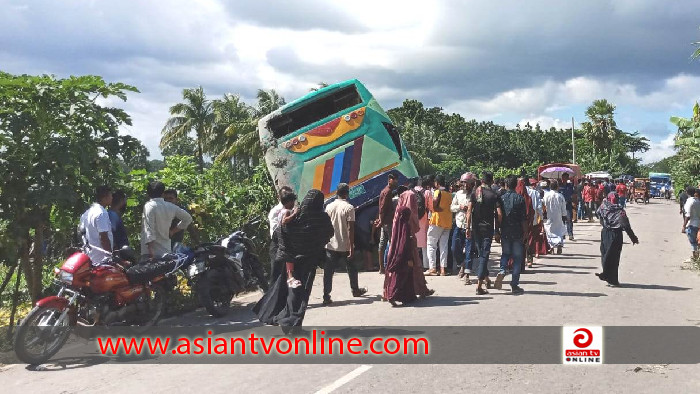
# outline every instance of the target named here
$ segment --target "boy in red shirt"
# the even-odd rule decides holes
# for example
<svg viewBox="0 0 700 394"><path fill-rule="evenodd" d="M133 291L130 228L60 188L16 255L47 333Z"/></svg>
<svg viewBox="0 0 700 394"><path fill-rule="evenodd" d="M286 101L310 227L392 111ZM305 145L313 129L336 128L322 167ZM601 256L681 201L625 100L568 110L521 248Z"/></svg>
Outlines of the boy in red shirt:
<svg viewBox="0 0 700 394"><path fill-rule="evenodd" d="M619 180L617 187L616 185L616 190L618 197L618 203L623 207L621 208L625 208L626 204L627 192L627 186L625 185L623 180Z"/></svg>

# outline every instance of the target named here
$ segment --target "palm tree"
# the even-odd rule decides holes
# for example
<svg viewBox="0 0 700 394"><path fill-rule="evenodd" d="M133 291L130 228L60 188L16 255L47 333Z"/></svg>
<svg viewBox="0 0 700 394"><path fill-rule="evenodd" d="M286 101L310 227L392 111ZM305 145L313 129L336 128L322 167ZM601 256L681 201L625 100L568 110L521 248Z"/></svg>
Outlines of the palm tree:
<svg viewBox="0 0 700 394"><path fill-rule="evenodd" d="M329 84L324 82L319 82L317 86L310 89L311 92L313 92L317 91L321 89L329 86Z"/></svg>
<svg viewBox="0 0 700 394"><path fill-rule="evenodd" d="M215 132L211 144L216 153L216 160L220 161L225 160L233 160L237 162L241 159L247 160L262 153L257 139L256 125L253 117L255 110L241 100L239 96L230 94L226 94L222 100L216 100L213 104L215 116Z"/></svg>
<svg viewBox="0 0 700 394"><path fill-rule="evenodd" d="M258 99L257 107L255 113L255 118L261 118L269 114L278 109L286 104L285 99L278 94L274 89L267 90L259 89L257 95L257 101Z"/></svg>
<svg viewBox="0 0 700 394"><path fill-rule="evenodd" d="M208 142L211 137L214 120L214 115L212 104L206 97L203 89L200 85L197 89L183 89L183 96L184 102L173 105L169 110L171 116L162 130L162 137L160 143L160 148L162 149L167 147L179 138L187 136L190 132L194 130L196 135L197 151L196 153L200 172L204 169L204 154L208 152L209 145Z"/></svg>
<svg viewBox="0 0 700 394"><path fill-rule="evenodd" d="M620 131L616 126L614 118L614 112L616 107L605 99L597 99L587 109L585 113L589 120L582 123L582 128L586 136L593 146L593 162L597 162L597 152L607 152L609 158L612 143Z"/></svg>

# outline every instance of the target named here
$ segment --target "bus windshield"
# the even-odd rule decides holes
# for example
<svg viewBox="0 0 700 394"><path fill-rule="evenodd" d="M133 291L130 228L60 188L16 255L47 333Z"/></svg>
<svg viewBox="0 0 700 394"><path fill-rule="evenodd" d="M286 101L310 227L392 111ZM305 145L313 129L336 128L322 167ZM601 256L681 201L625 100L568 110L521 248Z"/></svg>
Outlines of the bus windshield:
<svg viewBox="0 0 700 394"><path fill-rule="evenodd" d="M311 102L306 103L298 108L270 119L268 124L268 128L272 133L275 138L281 138L300 129L353 106L362 103L362 98L354 85L350 85L331 92L324 96L318 98Z"/></svg>

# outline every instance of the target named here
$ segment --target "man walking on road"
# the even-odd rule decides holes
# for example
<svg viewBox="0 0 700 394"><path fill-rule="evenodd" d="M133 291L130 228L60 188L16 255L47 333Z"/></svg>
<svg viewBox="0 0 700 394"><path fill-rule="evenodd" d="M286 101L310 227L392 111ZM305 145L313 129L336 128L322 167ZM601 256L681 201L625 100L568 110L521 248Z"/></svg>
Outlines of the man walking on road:
<svg viewBox="0 0 700 394"><path fill-rule="evenodd" d="M445 185L446 185L444 176L440 175L435 180L435 190L433 196L433 200L432 213L430 217L427 238L427 243L428 258L430 270L427 275L432 276L437 275L436 266L436 253L439 246L440 262L441 271L439 275L446 276L446 271L449 243L449 237L452 226L452 213L450 209L452 202L452 196L450 192L446 190Z"/></svg>
<svg viewBox="0 0 700 394"><path fill-rule="evenodd" d="M679 195L680 209L680 214L683 222L685 222L685 205L689 197L686 190L690 187L686 186L685 187L681 192Z"/></svg>
<svg viewBox="0 0 700 394"><path fill-rule="evenodd" d="M560 192L564 197L566 203L567 221L566 220L567 228L567 232L570 240L574 240L573 229L573 203L574 187L567 172L562 175L562 186L561 184Z"/></svg>
<svg viewBox="0 0 700 394"><path fill-rule="evenodd" d="M524 258L524 240L527 235L528 224L526 212L525 199L519 194L515 192L517 185L517 177L511 174L506 181L506 191L501 197L503 205L503 216L501 224L501 236L502 254L500 262L500 270L495 281L495 289L502 289L502 282L507 272L507 265L509 260L513 258L513 270L511 284L511 289L514 294L520 294L525 291L519 287L519 280Z"/></svg>
<svg viewBox="0 0 700 394"><path fill-rule="evenodd" d="M567 220L566 202L564 196L558 192L559 186L559 182L555 180L550 183L551 190L545 194L544 199L545 212L546 216L545 224L545 228L549 244L550 250L556 248L556 253L561 255L567 229L565 223Z"/></svg>
<svg viewBox="0 0 700 394"><path fill-rule="evenodd" d="M700 189L696 189L689 187L687 191L688 196L689 196L684 207L685 215L683 230L687 235L692 251L692 258L698 258L698 230L700 226Z"/></svg>
<svg viewBox="0 0 700 394"><path fill-rule="evenodd" d="M471 195L474 185L475 179L473 173L466 173L461 176L460 181L461 190L455 193L452 200L451 210L455 215L455 221L456 225L453 231L452 242L452 253L460 268L458 276L461 280L466 274L465 284L471 284L470 275L472 271L471 249L472 245L471 239L466 239L466 214L468 210Z"/></svg>
<svg viewBox="0 0 700 394"><path fill-rule="evenodd" d="M379 245L379 269L380 274L384 274L384 257L387 244L390 240L394 214L392 199L392 191L398 187L398 181L396 175L390 173L388 176L388 182L386 187L381 192L379 198L379 216L376 223L381 230Z"/></svg>
<svg viewBox="0 0 700 394"><path fill-rule="evenodd" d="M327 258L324 267L324 275L323 282L324 286L323 305L328 305L332 303L331 297L333 274L338 263L344 263L349 277L353 297L360 297L368 291L364 288L359 288L358 281L358 271L352 261L354 247L353 243L355 232L355 209L347 200L349 196L349 185L345 183L340 183L337 188L337 198L326 207L326 212L329 216L334 229L334 234L326 246L326 252Z"/></svg>
<svg viewBox="0 0 700 394"><path fill-rule="evenodd" d="M500 242L500 233L499 226L501 222L503 213L502 208L502 200L491 187L493 180L493 174L490 172L483 172L481 186L475 189L471 196L471 202L467 216L467 238L472 238L477 248L479 257L478 274L478 286L476 290L477 295L489 294L482 286L486 283L488 288L490 284L488 269L488 263L491 247L492 239L495 238L496 242Z"/></svg>
<svg viewBox="0 0 700 394"><path fill-rule="evenodd" d="M618 196L618 203L623 209L626 207L627 191L627 186L625 185L624 180L619 180L615 190Z"/></svg>

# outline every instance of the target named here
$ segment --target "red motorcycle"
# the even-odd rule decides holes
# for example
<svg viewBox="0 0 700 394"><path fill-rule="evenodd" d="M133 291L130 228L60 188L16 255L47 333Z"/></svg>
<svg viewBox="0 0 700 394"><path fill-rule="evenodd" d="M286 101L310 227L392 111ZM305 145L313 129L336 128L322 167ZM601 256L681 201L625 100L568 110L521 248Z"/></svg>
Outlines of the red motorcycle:
<svg viewBox="0 0 700 394"><path fill-rule="evenodd" d="M123 249L113 252L107 264L93 265L86 252L87 245L82 251L72 254L55 272L56 276L55 281L60 287L57 295L41 299L18 327L14 339L14 350L20 360L29 364L41 364L54 355L64 345L70 334L70 327L78 325L87 326L108 326L112 325L149 327L156 324L164 311L165 295L168 280L184 262L184 257L164 258L133 266L136 261L136 255L129 249Z"/></svg>

